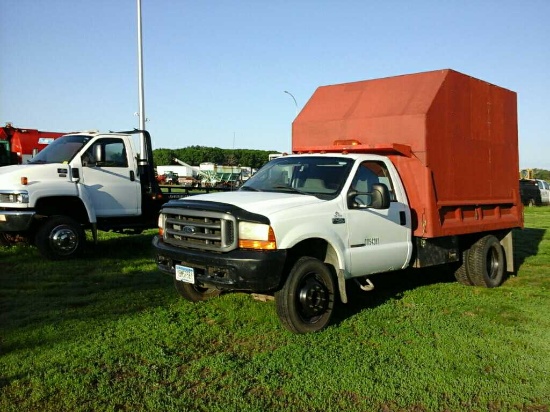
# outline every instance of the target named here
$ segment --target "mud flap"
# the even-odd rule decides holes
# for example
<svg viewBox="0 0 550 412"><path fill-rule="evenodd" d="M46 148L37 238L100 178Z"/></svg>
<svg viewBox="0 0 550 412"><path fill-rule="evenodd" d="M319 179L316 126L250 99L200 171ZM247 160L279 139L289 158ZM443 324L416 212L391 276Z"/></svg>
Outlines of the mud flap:
<svg viewBox="0 0 550 412"><path fill-rule="evenodd" d="M347 303L348 301L346 292L346 288L345 273L343 269L339 269L337 277L338 277L338 284L340 296L342 303Z"/></svg>

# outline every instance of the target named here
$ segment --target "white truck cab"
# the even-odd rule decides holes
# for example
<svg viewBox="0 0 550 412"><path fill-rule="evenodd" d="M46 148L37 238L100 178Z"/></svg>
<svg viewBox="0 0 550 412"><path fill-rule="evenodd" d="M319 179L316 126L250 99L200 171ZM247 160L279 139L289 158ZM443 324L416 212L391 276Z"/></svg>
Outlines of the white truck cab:
<svg viewBox="0 0 550 412"><path fill-rule="evenodd" d="M175 273L177 290L189 300L201 300L222 290L269 291L279 287L286 267L291 262L295 271L301 272L303 284L298 287L303 299L311 301L311 310L301 316L308 318L305 322L287 321L291 329L300 332L317 329L328 322L327 308L332 306L336 284L331 276L310 276L307 267L323 262L334 269L341 297L346 301L345 281L365 275L402 269L409 265L413 249L411 233L411 214L404 188L395 168L387 157L371 154L340 154L331 153L279 157L266 165L236 192L199 195L167 203L161 212L159 220L162 235L154 239L159 267L169 273ZM302 256L311 257L303 261Z"/></svg>
<svg viewBox="0 0 550 412"><path fill-rule="evenodd" d="M85 229L90 228L96 240L98 230L119 230L131 229L139 231L154 226L157 212L164 201L154 178L151 165L144 159L140 159L134 148L132 133L115 133L83 132L63 136L54 141L24 165L14 165L0 168L0 232L5 238L15 234L26 236L34 240L41 253L51 259L69 258L81 252L85 242ZM151 142L147 132L143 132L145 141Z"/></svg>

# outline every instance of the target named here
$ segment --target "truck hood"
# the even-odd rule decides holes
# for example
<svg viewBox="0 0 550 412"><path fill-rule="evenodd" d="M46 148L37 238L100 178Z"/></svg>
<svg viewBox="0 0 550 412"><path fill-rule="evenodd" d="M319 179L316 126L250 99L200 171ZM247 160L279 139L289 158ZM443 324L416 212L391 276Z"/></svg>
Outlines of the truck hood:
<svg viewBox="0 0 550 412"><path fill-rule="evenodd" d="M68 176L70 176L68 164L63 164L58 163L54 164L22 165L13 165L0 167L0 189L4 189L10 186L21 186L21 177L27 177L29 185L38 181L53 180L59 180L63 173L69 180Z"/></svg>
<svg viewBox="0 0 550 412"><path fill-rule="evenodd" d="M236 191L234 192L223 192L192 196L185 199L187 201L199 200L229 204L234 205L242 209L265 216L269 216L281 211L308 205L317 204L327 202L312 195L306 195L290 193L266 192L252 192Z"/></svg>

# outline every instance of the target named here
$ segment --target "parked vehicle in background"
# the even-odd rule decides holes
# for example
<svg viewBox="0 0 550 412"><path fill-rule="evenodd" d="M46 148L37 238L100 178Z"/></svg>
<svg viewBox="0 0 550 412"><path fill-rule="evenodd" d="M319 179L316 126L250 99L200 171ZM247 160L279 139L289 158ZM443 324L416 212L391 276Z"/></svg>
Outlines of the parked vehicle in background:
<svg viewBox="0 0 550 412"><path fill-rule="evenodd" d="M223 291L243 291L274 294L278 316L285 327L296 334L322 330L329 322L337 299L347 303L348 283L355 283L365 292L375 288L369 275L412 267L419 268L447 264L454 269L457 280L466 285L493 287L501 285L506 271L514 271L512 229L524 226L518 182L517 96L513 92L451 70L442 70L409 75L319 87L294 121L292 129L292 155L281 156L266 164L237 191L202 195L171 201L164 205L159 216L159 233L153 241L158 268L174 277L176 290L184 298L195 302L215 297Z"/></svg>
<svg viewBox="0 0 550 412"><path fill-rule="evenodd" d="M540 179L535 179L537 185L540 191L541 197L541 203L544 205L549 205L550 203L550 186L548 182Z"/></svg>
<svg viewBox="0 0 550 412"><path fill-rule="evenodd" d="M0 127L0 166L16 164L24 164L34 156L57 138L65 134L60 132L47 132L34 129L17 128L13 127L9 122L4 127Z"/></svg>
<svg viewBox="0 0 550 412"><path fill-rule="evenodd" d="M164 174L164 183L170 185L178 185L179 183L179 177L178 173L172 172L173 171L169 171Z"/></svg>
<svg viewBox="0 0 550 412"><path fill-rule="evenodd" d="M541 192L537 183L534 179L520 179L519 182L520 197L523 205L528 206L538 206L542 205Z"/></svg>
<svg viewBox="0 0 550 412"><path fill-rule="evenodd" d="M131 132L109 133L88 132L69 134L56 139L25 165L13 165L0 168L0 234L2 238L22 236L33 240L41 253L49 259L66 259L78 255L83 249L85 242L85 229L90 229L95 242L98 230L126 233L138 233L147 228L155 227L160 207L171 196L162 193L155 178L150 135L145 130ZM145 153L138 153L134 146L132 134L140 134Z"/></svg>

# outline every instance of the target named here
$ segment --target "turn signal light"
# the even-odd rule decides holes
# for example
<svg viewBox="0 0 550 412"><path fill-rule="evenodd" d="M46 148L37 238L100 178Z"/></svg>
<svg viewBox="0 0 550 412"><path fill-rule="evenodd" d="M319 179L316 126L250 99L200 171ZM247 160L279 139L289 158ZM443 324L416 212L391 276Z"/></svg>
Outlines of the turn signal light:
<svg viewBox="0 0 550 412"><path fill-rule="evenodd" d="M21 177L20 181L21 185L28 185L28 178L26 177Z"/></svg>
<svg viewBox="0 0 550 412"><path fill-rule="evenodd" d="M274 241L270 241L248 240L240 240L239 243L239 247L245 249L268 250L276 250L276 242Z"/></svg>
<svg viewBox="0 0 550 412"><path fill-rule="evenodd" d="M350 146L361 145L362 143L355 139L349 139L347 140L335 140L333 143L333 145L338 146Z"/></svg>

